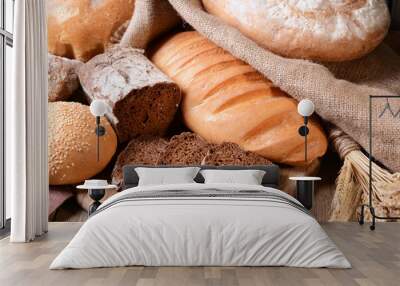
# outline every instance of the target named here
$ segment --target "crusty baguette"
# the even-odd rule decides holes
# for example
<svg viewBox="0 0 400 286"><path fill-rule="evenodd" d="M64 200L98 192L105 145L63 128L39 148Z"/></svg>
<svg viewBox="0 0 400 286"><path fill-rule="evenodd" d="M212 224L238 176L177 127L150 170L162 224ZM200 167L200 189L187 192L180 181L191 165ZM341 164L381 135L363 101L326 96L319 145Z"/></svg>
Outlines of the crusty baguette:
<svg viewBox="0 0 400 286"><path fill-rule="evenodd" d="M257 153L272 161L294 165L304 164L304 138L299 135L297 130L303 124L303 120L297 112L297 102L282 91L262 75L246 63L237 59L196 32L183 32L165 38L150 51L150 58L157 66L177 83L183 92L183 100L181 106L185 124L193 131L210 143L217 143L230 142L236 143L245 150ZM310 132L308 138L308 161L310 162L324 154L327 148L327 139L322 128L315 119L310 119L309 124Z"/></svg>

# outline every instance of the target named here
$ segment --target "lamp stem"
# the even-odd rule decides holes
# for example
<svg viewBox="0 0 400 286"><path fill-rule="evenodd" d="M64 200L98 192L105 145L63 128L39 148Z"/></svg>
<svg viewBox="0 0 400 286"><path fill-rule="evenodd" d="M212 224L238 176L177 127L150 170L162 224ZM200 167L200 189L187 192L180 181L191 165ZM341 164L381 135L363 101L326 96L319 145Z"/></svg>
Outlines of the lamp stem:
<svg viewBox="0 0 400 286"><path fill-rule="evenodd" d="M308 118L306 115L304 118L305 134L304 139L305 137L305 164L307 165L308 158L307 154L308 156L307 151L307 137L308 133L307 130Z"/></svg>
<svg viewBox="0 0 400 286"><path fill-rule="evenodd" d="M307 166L307 159L308 161L307 154L307 132L305 136L304 135L305 139L305 162Z"/></svg>
<svg viewBox="0 0 400 286"><path fill-rule="evenodd" d="M99 131L100 121L100 117L98 116L96 116L96 129L97 145L97 162L99 162L99 144L100 144L99 140L100 136Z"/></svg>

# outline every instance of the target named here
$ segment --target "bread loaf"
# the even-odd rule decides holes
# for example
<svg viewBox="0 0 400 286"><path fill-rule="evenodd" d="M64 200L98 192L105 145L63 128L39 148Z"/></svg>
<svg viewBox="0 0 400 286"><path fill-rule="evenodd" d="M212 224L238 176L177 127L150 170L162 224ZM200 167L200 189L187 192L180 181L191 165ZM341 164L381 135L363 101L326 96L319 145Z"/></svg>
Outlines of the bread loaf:
<svg viewBox="0 0 400 286"><path fill-rule="evenodd" d="M122 172L123 166L131 164L136 165L213 165L219 166L222 165L262 165L271 164L271 162L261 156L254 153L242 150L237 144L231 143L224 143L219 145L209 144L203 140L200 136L190 132L184 132L178 135L175 135L168 141L160 137L152 136L142 136L132 139L123 151L119 154L112 173L112 183L121 186L123 178Z"/></svg>
<svg viewBox="0 0 400 286"><path fill-rule="evenodd" d="M287 0L277 1L253 0L244 1L236 0L202 0L207 11L219 17L229 24L237 28L244 34L266 48L277 54L289 57L328 61L341 61L359 58L373 50L384 38L389 27L390 17L386 4L384 0L307 0L291 1Z"/></svg>
<svg viewBox="0 0 400 286"><path fill-rule="evenodd" d="M150 53L152 59L157 66L174 80L180 87L183 93L182 112L186 125L210 143L217 143L230 142L236 143L245 150L257 153L274 162L284 163L292 165L304 164L304 138L299 135L297 130L303 124L303 120L297 112L297 102L282 91L266 78L243 61L237 59L196 32L184 32L169 37L160 42ZM327 148L327 139L322 128L315 119L311 119L309 123L310 133L308 137L308 158L310 162L324 154Z"/></svg>
<svg viewBox="0 0 400 286"><path fill-rule="evenodd" d="M269 160L255 153L249 151L245 151L240 148L240 146L234 143L228 143L226 142L221 144L211 146L208 150L202 162L202 165L222 166L227 165L252 166L250 165L268 165L272 164Z"/></svg>
<svg viewBox="0 0 400 286"><path fill-rule="evenodd" d="M79 88L79 81L78 77L77 72L82 63L76 60L72 60L48 54L48 102L59 101L63 101L68 99L72 95L75 90Z"/></svg>
<svg viewBox="0 0 400 286"><path fill-rule="evenodd" d="M163 135L171 122L172 121L181 99L179 88L165 75L144 56L141 50L129 48L114 47L106 52L93 58L80 68L79 73L80 82L89 100L98 99L105 100L109 105L112 112L107 114L107 116L114 127L120 142L124 142L140 135Z"/></svg>
<svg viewBox="0 0 400 286"><path fill-rule="evenodd" d="M158 164L163 165L200 165L208 150L209 144L196 134L188 132L185 132L178 135L173 136L160 157Z"/></svg>
<svg viewBox="0 0 400 286"><path fill-rule="evenodd" d="M88 106L72 102L50 102L48 109L48 130L49 168L49 184L55 185L77 184L97 174L105 168L112 158L116 150L117 144L117 138L111 126L105 117L101 119L101 124L105 127L106 131L105 135L100 138L100 160L97 162L97 138L95 132L96 121L90 111Z"/></svg>
<svg viewBox="0 0 400 286"><path fill-rule="evenodd" d="M98 0L94 1L90 0L47 0L48 34L48 49L50 53L60 56L86 61L94 56L103 52L110 43L110 39L119 28L122 25L131 18L134 7L135 0Z"/></svg>
<svg viewBox="0 0 400 286"><path fill-rule="evenodd" d="M150 136L140 136L140 137L132 139L123 151L119 154L112 173L112 180L113 184L120 186L123 178L122 171L123 166L131 164L136 165L157 165L161 155L169 142L160 137Z"/></svg>

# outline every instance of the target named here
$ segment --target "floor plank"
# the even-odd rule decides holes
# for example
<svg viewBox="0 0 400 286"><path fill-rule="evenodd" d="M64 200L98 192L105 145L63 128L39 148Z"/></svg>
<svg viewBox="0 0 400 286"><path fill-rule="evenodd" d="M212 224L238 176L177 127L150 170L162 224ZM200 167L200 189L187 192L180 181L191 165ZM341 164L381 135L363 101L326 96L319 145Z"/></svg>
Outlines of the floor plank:
<svg viewBox="0 0 400 286"><path fill-rule="evenodd" d="M367 225L361 226L355 223L329 223L322 225L331 238L345 254L354 267L348 270L338 269L314 269L279 267L132 267L77 270L48 270L49 264L80 228L81 223L50 223L49 233L29 244L10 244L8 238L0 240L0 285L4 286L13 285L45 286L50 285L125 285L148 286L179 286L183 285L204 286L226 285L231 286L300 285L308 286L327 285L358 285L396 286L400 284L398 276L400 272L400 223L378 223L376 231L371 232Z"/></svg>

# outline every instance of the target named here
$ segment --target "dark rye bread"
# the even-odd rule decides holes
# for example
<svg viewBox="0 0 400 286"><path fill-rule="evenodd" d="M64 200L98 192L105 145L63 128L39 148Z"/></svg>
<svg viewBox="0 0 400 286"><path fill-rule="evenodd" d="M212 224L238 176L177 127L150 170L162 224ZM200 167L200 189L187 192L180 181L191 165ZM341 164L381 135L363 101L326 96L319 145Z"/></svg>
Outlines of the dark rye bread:
<svg viewBox="0 0 400 286"><path fill-rule="evenodd" d="M138 165L157 165L160 157L168 143L166 140L160 137L150 136L141 136L131 140L124 150L120 153L115 164L112 174L112 183L121 186L123 178L122 170L123 166L131 164Z"/></svg>
<svg viewBox="0 0 400 286"><path fill-rule="evenodd" d="M152 135L163 136L172 121L177 110L181 99L180 91L177 85L166 76L145 57L142 50L125 47L115 46L104 53L96 56L81 67L78 74L82 86L89 100L101 99L106 101L112 111L106 114L117 134L120 142L124 142L142 135Z"/></svg>
<svg viewBox="0 0 400 286"><path fill-rule="evenodd" d="M188 132L184 132L172 137L169 142L161 137L153 136L141 136L131 140L124 150L119 154L112 173L112 183L121 186L123 179L122 168L126 165L148 165L152 166L161 165L174 165L178 166L197 165L211 165L215 166L232 165L240 165L244 166L255 165L268 165L272 163L263 157L252 152L242 150L236 143L224 143L217 145L208 143L195 133Z"/></svg>
<svg viewBox="0 0 400 286"><path fill-rule="evenodd" d="M200 165L207 152L211 145L204 141L201 137L194 133L185 132L178 135L173 136L164 151L159 160L158 164L163 165Z"/></svg>
<svg viewBox="0 0 400 286"><path fill-rule="evenodd" d="M255 153L241 149L239 145L234 143L228 143L226 142L221 144L210 146L210 147L202 162L202 165L222 166L225 165L239 165L243 166L256 165L266 165L273 164L269 160Z"/></svg>

